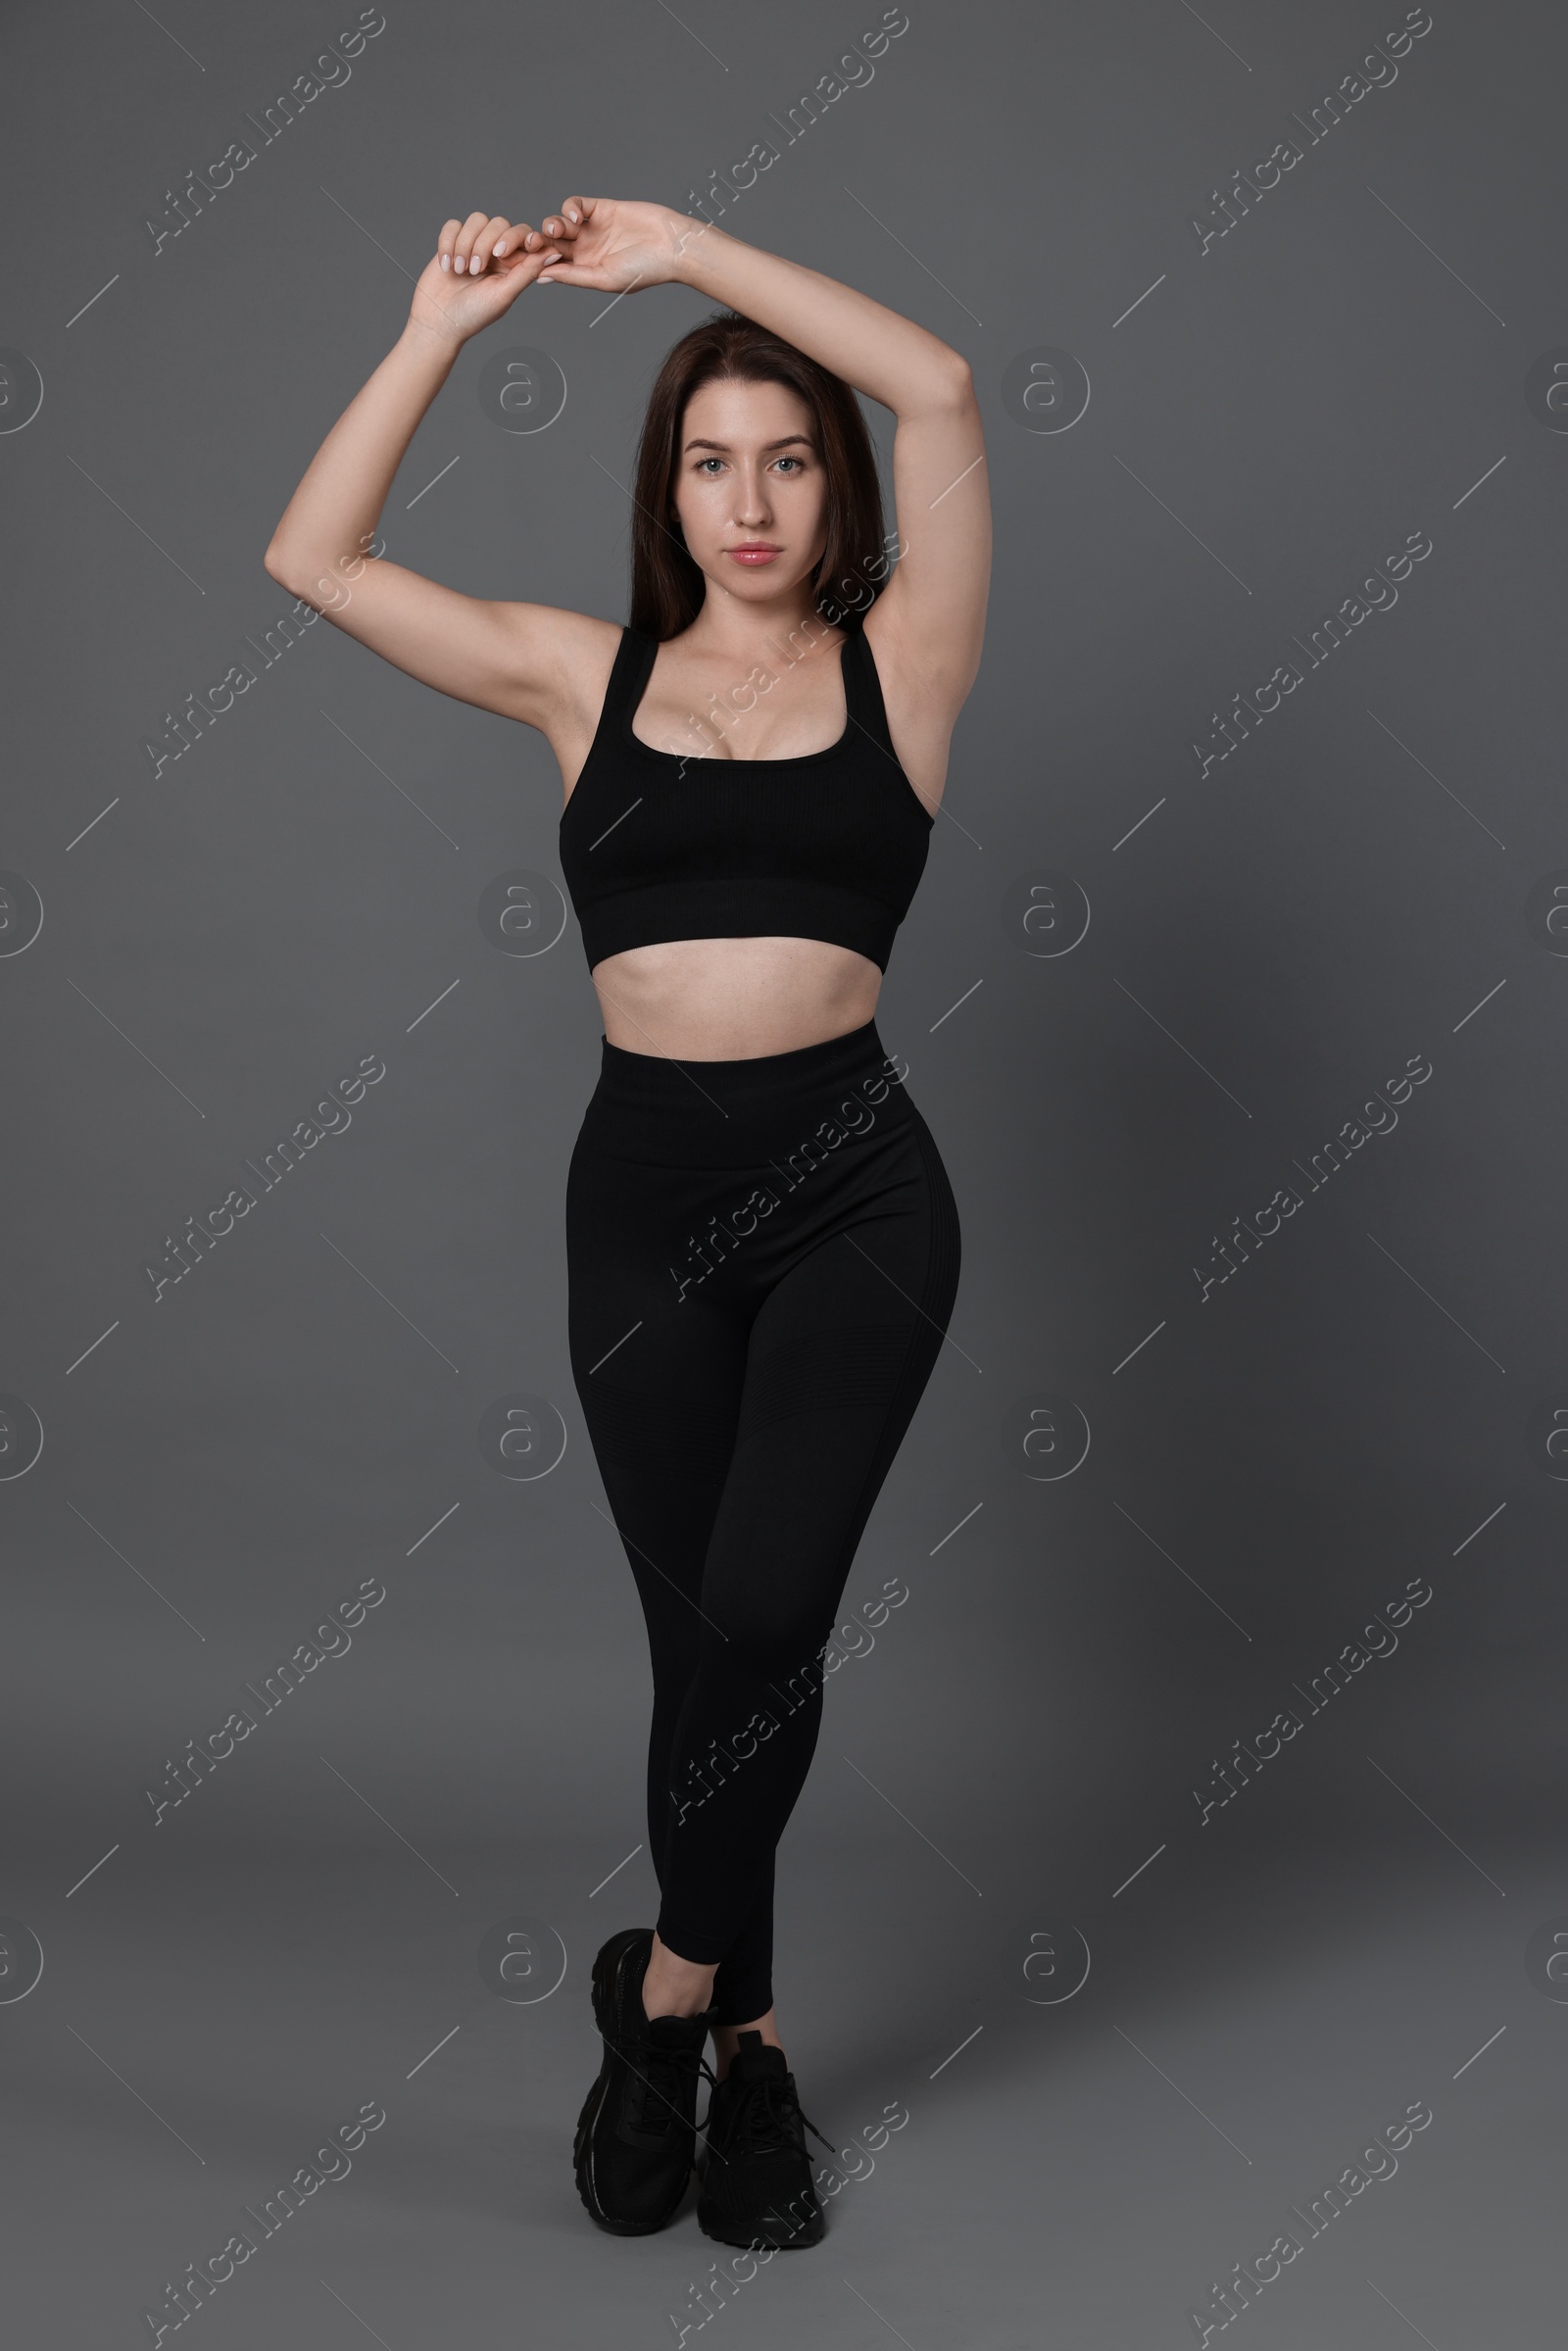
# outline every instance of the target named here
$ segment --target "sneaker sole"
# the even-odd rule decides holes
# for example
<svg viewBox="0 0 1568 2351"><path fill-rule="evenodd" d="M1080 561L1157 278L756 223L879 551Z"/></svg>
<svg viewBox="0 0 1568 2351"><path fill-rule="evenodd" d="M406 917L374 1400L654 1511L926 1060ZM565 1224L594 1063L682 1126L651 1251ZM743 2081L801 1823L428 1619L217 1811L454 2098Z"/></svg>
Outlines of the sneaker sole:
<svg viewBox="0 0 1568 2351"><path fill-rule="evenodd" d="M748 2231L739 2224L727 2225L705 2213L700 2203L697 2216L700 2229L710 2239L752 2250L778 2250L801 2249L820 2243L825 2232L824 2217L819 2210L812 2221L792 2231L779 2216L764 2216L764 2220ZM769 2233L769 2222L777 2220L777 2233Z"/></svg>
<svg viewBox="0 0 1568 2351"><path fill-rule="evenodd" d="M628 1931L606 1945L595 1961L592 1976L592 1998L596 2024L605 2047L601 2070L589 2091L579 2117L574 2139L574 2172L580 2199L597 2225L609 2232L628 2236L654 2233L668 2225L684 2198L690 2183L690 2173L665 2217L650 2222L625 2222L609 2217L598 2202L593 2170L593 2131L612 2082L615 2059L612 2049L609 2028L614 2021L614 1977L642 1931ZM614 1953L608 1966L604 1962L609 1952Z"/></svg>

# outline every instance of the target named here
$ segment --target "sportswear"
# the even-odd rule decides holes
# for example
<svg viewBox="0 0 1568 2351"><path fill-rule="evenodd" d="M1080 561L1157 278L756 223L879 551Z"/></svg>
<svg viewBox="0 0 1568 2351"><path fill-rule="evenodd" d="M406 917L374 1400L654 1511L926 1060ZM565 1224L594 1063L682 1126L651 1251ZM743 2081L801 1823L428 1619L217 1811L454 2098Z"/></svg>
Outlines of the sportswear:
<svg viewBox="0 0 1568 2351"><path fill-rule="evenodd" d="M660 750L634 733L633 721L662 641L626 626L622 631L594 741L560 820L560 857L590 968L609 955L651 943L722 937L798 936L845 946L886 969L894 938L923 874L934 818L916 797L893 749L873 651L858 626L842 638L840 656L847 715L840 740L821 751L783 759L737 759Z"/></svg>
<svg viewBox="0 0 1568 2351"><path fill-rule="evenodd" d="M654 1676L647 1770L648 1849L660 1886L659 1936L678 1956L718 1967L712 1994L718 2023L748 2026L770 2010L774 1850L807 1776L821 1720L824 1680L847 1660L828 1652L855 1549L943 1345L961 1261L957 1208L936 1145L873 1021L850 1033L782 1054L683 1063L603 1043L601 1073L571 1154L565 1191L568 1336L572 1373L607 1497L643 1608Z"/></svg>
<svg viewBox="0 0 1568 2351"><path fill-rule="evenodd" d="M808 2129L832 2151L831 2145L802 2112L782 2048L763 2043L758 2031L740 2033L737 2051L723 2080L713 2087L704 2131L708 2152L697 2218L704 2233L718 2240L755 2249L799 2247L818 2243L824 2231L823 2214L815 2190L805 2133Z"/></svg>
<svg viewBox="0 0 1568 2351"><path fill-rule="evenodd" d="M713 2015L647 2017L642 2004L642 1985L652 1945L652 1930L636 1928L610 1937L595 1959L592 1980L594 2015L605 2046L601 2069L581 2111L574 2143L574 2168L579 2193L590 2214L610 2232L629 2235L651 2232L668 2224L684 2195L694 2164L696 2099L700 2075L713 2078L702 2055Z"/></svg>

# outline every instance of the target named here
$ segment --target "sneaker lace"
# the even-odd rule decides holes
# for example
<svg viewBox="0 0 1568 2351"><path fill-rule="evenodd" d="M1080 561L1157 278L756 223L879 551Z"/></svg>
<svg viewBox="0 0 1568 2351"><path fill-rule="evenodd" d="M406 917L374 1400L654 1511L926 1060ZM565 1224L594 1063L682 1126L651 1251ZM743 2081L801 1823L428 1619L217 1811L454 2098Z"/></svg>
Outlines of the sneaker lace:
<svg viewBox="0 0 1568 2351"><path fill-rule="evenodd" d="M802 2110L789 2080L771 2076L748 2085L735 2108L729 2142L739 2156L804 2149L803 2124L832 2154L832 2144Z"/></svg>
<svg viewBox="0 0 1568 2351"><path fill-rule="evenodd" d="M639 2131L672 2135L692 2128L688 2118L694 2105L700 2077L705 2075L711 2085L716 2079L698 2049L670 2049L646 2041L640 2041L634 2058L628 2059L634 2077L628 2092L630 2124Z"/></svg>

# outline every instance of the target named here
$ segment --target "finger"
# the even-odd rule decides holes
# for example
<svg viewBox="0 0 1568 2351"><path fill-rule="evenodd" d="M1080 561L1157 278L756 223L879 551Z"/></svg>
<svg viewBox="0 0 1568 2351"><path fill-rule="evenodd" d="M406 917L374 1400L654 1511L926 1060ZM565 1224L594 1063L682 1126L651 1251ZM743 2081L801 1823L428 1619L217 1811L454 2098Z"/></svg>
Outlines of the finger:
<svg viewBox="0 0 1568 2351"><path fill-rule="evenodd" d="M466 272L469 253L476 238L488 224L491 217L477 211L470 214L463 223L455 240L453 268L456 273Z"/></svg>
<svg viewBox="0 0 1568 2351"><path fill-rule="evenodd" d="M542 224L544 234L564 246L568 246L580 233L581 224L561 214L553 214L546 217Z"/></svg>
<svg viewBox="0 0 1568 2351"><path fill-rule="evenodd" d="M525 221L513 221L510 228L503 228L489 251L490 261L509 261L514 266L530 258L537 246L542 251L548 241Z"/></svg>
<svg viewBox="0 0 1568 2351"><path fill-rule="evenodd" d="M561 216L566 223L574 227L589 224L596 200L571 195L561 209Z"/></svg>
<svg viewBox="0 0 1568 2351"><path fill-rule="evenodd" d="M495 242L492 251L492 259L498 263L509 256L517 260L527 258L541 258L553 252L553 240L543 232L532 228L525 222L515 222L511 224Z"/></svg>
<svg viewBox="0 0 1568 2351"><path fill-rule="evenodd" d="M552 248L537 254L514 254L490 273L496 277L518 277L520 289L540 282L547 265L556 258Z"/></svg>
<svg viewBox="0 0 1568 2351"><path fill-rule="evenodd" d="M443 270L450 270L455 241L463 224L455 217L445 222L438 239L437 252Z"/></svg>
<svg viewBox="0 0 1568 2351"><path fill-rule="evenodd" d="M469 257L468 271L470 275L482 272L485 269L498 239L507 231L511 224L505 216L492 216L474 241Z"/></svg>

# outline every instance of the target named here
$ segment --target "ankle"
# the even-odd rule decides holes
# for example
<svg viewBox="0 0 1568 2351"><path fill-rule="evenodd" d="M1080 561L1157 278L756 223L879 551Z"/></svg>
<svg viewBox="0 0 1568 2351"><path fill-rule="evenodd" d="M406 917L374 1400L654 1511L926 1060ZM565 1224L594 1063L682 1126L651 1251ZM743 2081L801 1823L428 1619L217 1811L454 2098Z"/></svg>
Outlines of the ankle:
<svg viewBox="0 0 1568 2351"><path fill-rule="evenodd" d="M710 2007L716 1966L706 1966L683 1959L662 1944L656 1934L642 1984L642 2002L646 2017L672 2016L689 2017L704 2013Z"/></svg>

